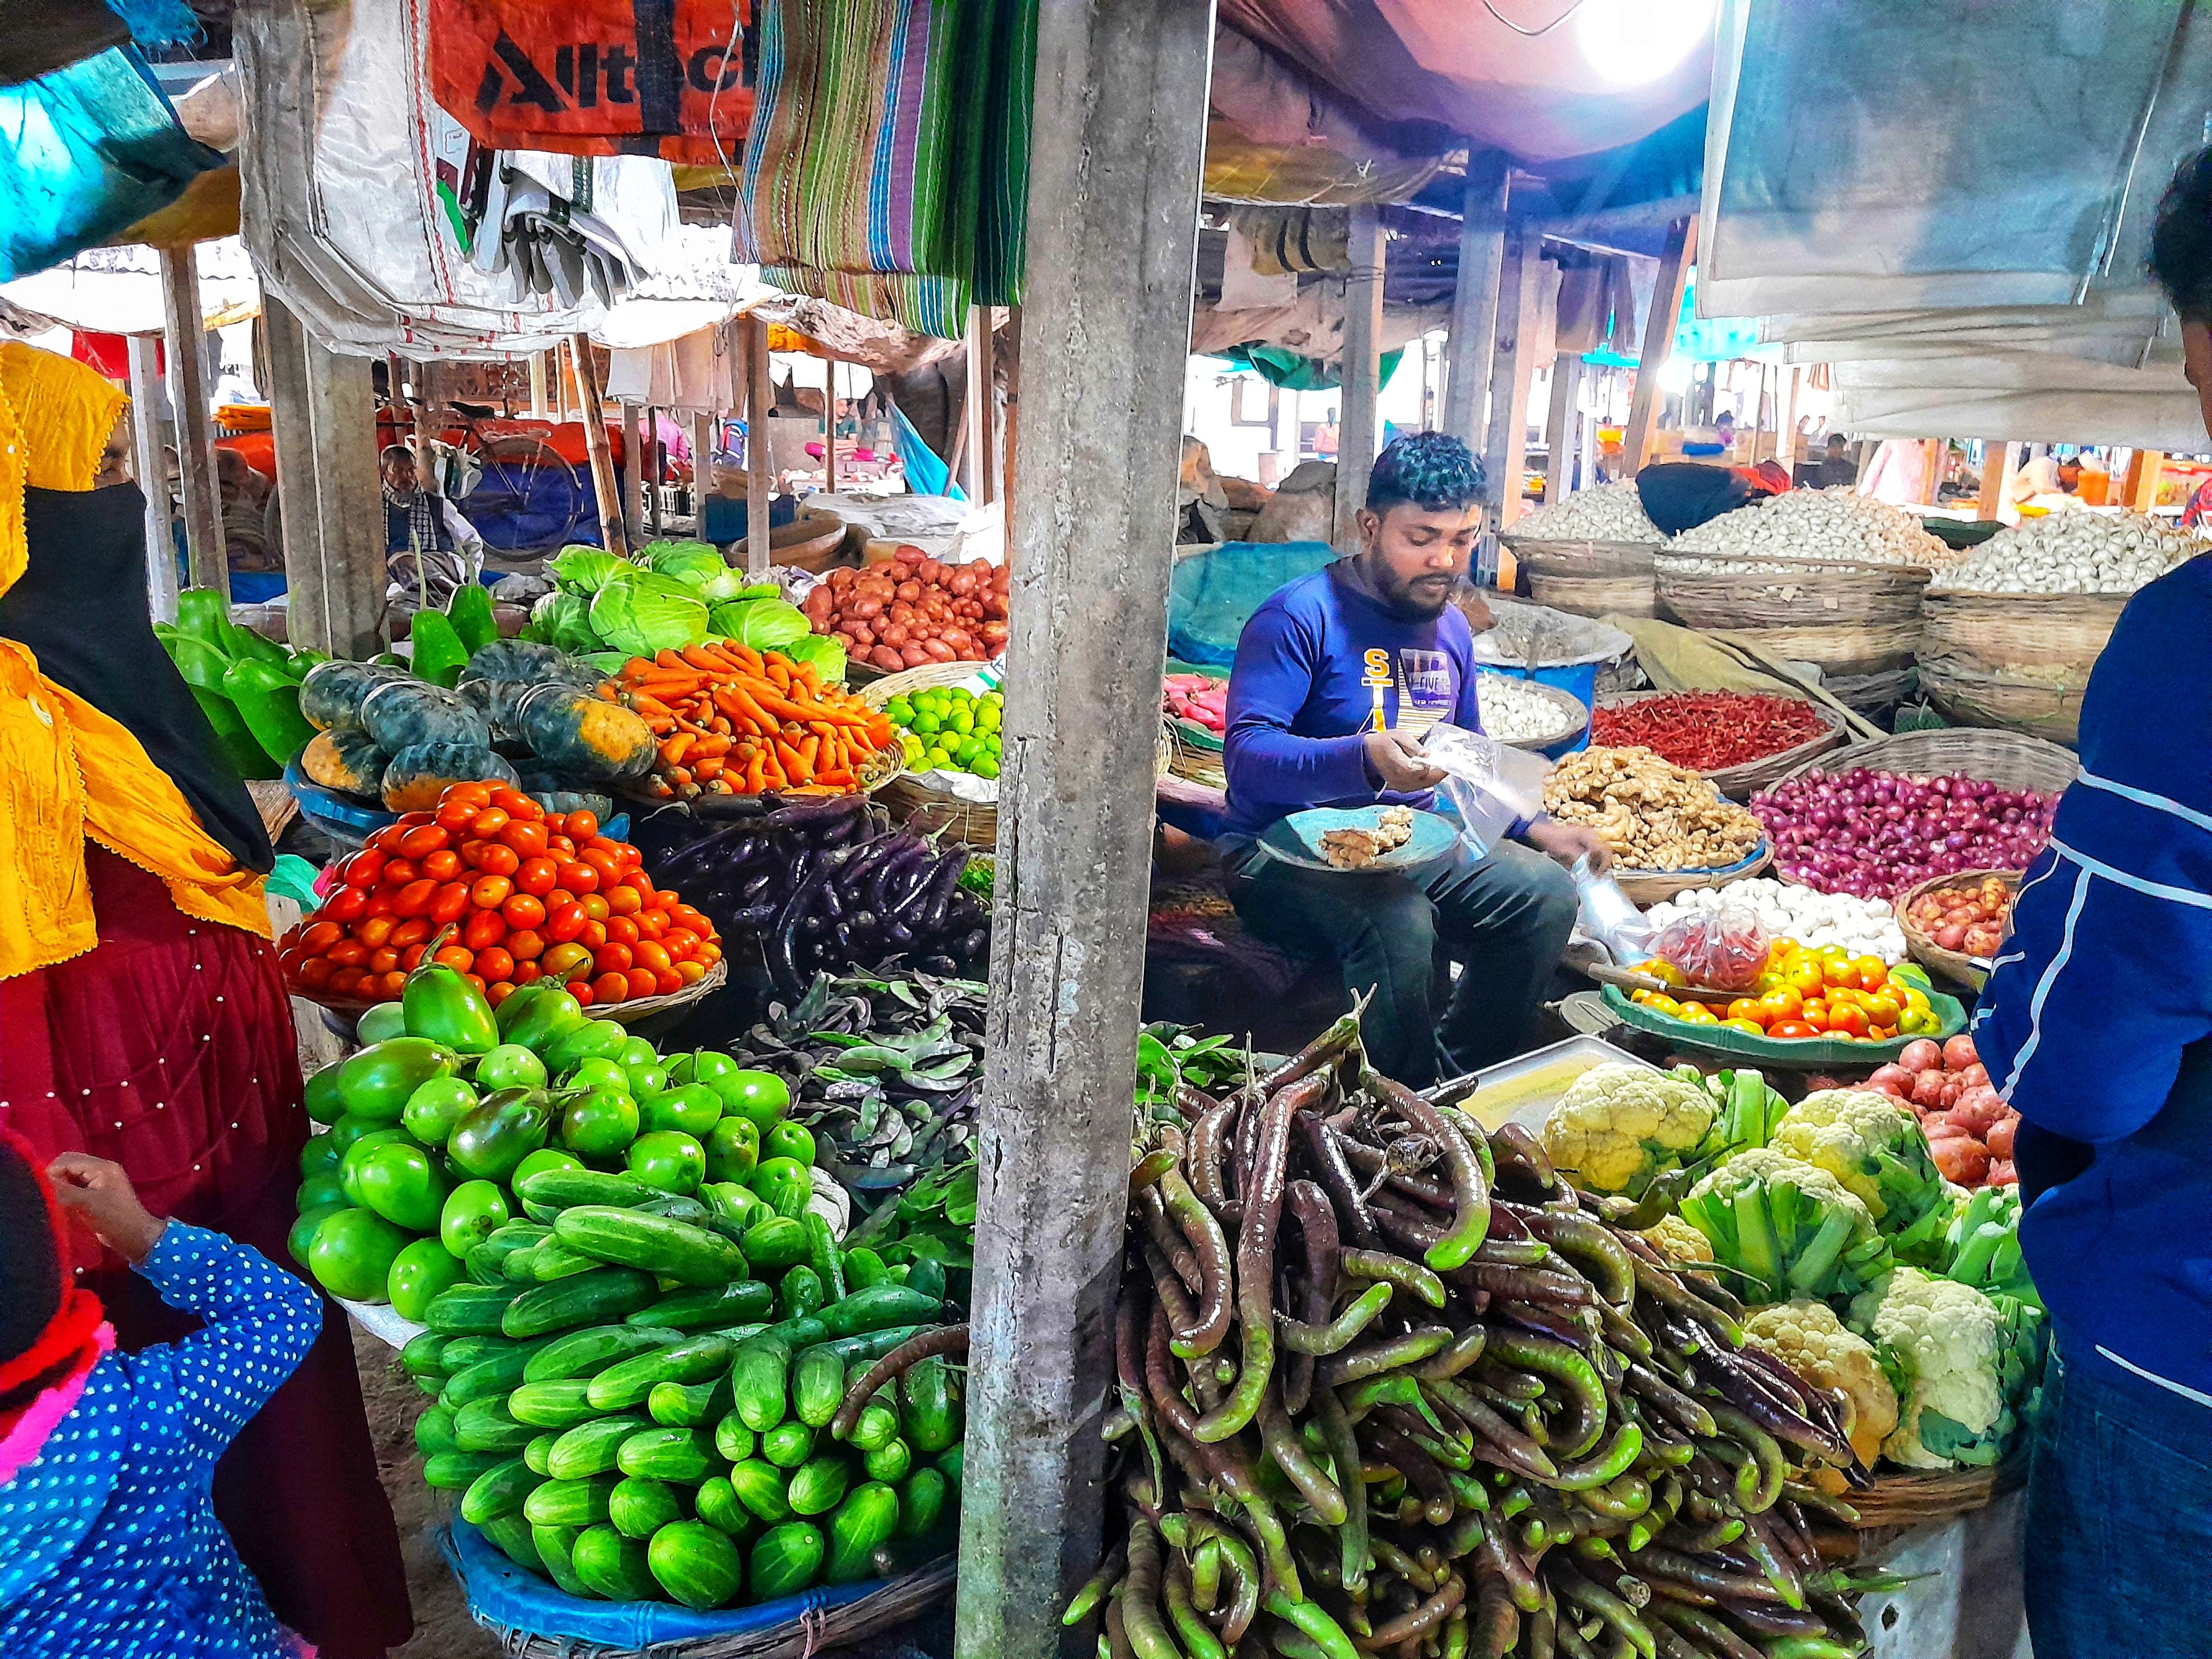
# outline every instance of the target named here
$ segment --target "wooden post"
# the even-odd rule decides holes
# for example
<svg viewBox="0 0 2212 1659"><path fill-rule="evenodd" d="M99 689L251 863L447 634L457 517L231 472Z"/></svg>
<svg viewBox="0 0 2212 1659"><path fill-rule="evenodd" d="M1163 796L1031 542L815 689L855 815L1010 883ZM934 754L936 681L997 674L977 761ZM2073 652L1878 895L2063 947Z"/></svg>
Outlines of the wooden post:
<svg viewBox="0 0 2212 1659"><path fill-rule="evenodd" d="M1528 410L1534 367L1533 343L1540 297L1541 229L1534 222L1523 221L1509 231L1506 262L1502 280L1491 381L1496 402L1488 428L1485 465L1494 502L1491 527L1504 530L1522 512L1527 444Z"/></svg>
<svg viewBox="0 0 2212 1659"><path fill-rule="evenodd" d="M660 490L665 479L664 455L659 425L661 411L649 405L644 410L645 451L641 465L646 480L645 522L649 538L659 540L664 528Z"/></svg>
<svg viewBox="0 0 2212 1659"><path fill-rule="evenodd" d="M204 329L192 249L161 250L159 262L163 290L168 382L181 481L190 574L193 586L221 592L228 603L231 588L215 465L206 366Z"/></svg>
<svg viewBox="0 0 2212 1659"><path fill-rule="evenodd" d="M1349 214L1349 273L1345 287L1345 319L1341 349L1338 458L1332 543L1340 552L1351 553L1359 547L1357 515L1364 506L1369 475L1378 449L1379 347L1385 255L1378 208L1370 204L1352 205Z"/></svg>
<svg viewBox="0 0 2212 1659"><path fill-rule="evenodd" d="M706 540L706 496L714 491L714 456L719 422L717 416L702 410L694 413L692 428L691 501L696 520L694 533L699 539Z"/></svg>
<svg viewBox="0 0 2212 1659"><path fill-rule="evenodd" d="M1802 367L1792 367L1790 371L1784 408L1778 431L1775 459L1785 471L1793 470L1797 458L1798 422L1798 406L1802 375Z"/></svg>
<svg viewBox="0 0 2212 1659"><path fill-rule="evenodd" d="M157 365L159 342L155 337L132 334L127 340L132 418L134 472L144 498L148 599L154 621L174 623L179 614L179 578L171 527L172 516L161 432L161 392Z"/></svg>
<svg viewBox="0 0 2212 1659"><path fill-rule="evenodd" d="M1577 404L1583 363L1578 354L1561 354L1554 358L1547 427L1547 461L1545 499L1547 504L1562 499L1572 489L1574 444L1577 422Z"/></svg>
<svg viewBox="0 0 2212 1659"><path fill-rule="evenodd" d="M1689 270L1695 258L1698 220L1694 216L1677 221L1668 232L1640 353L1628 425L1624 436L1624 465L1631 477L1649 460L1655 441L1661 397L1659 374L1671 354Z"/></svg>
<svg viewBox="0 0 2212 1659"><path fill-rule="evenodd" d="M1112 4L1055 3L1040 10L1029 204L1032 249L1023 327L1036 333L1015 485L1017 526L991 972L990 1041L983 1097L956 1652L961 1659L1038 1659L1093 1650L1096 1626L1063 1633L1058 1611L1097 1563L1102 1510L1100 1420L1112 1393L1111 1320L1122 1250L1130 1122L1129 1088L1141 1003L1157 723L1213 22L1212 0L1117 0Z"/></svg>
<svg viewBox="0 0 2212 1659"><path fill-rule="evenodd" d="M603 399L593 365L588 336L579 331L569 337L568 349L592 479L599 526L605 550L627 558L630 550L625 530L626 514L608 438Z"/></svg>
<svg viewBox="0 0 2212 1659"><path fill-rule="evenodd" d="M548 392L545 353L532 352L528 362L530 406L529 413L532 419L546 419Z"/></svg>
<svg viewBox="0 0 2212 1659"><path fill-rule="evenodd" d="M1009 307L1009 325L1005 363L1006 388L1005 403L1004 434L1001 474L1005 490L1006 543L1010 558L1013 542L1013 485L1018 444L1022 327L1022 307ZM1271 416L1275 404L1275 389L1270 388Z"/></svg>
<svg viewBox="0 0 2212 1659"><path fill-rule="evenodd" d="M647 487L643 463L644 442L641 428L641 405L625 399L620 405L625 445L623 471L622 510L624 533L633 545L642 544L644 498Z"/></svg>
<svg viewBox="0 0 2212 1659"><path fill-rule="evenodd" d="M376 409L368 361L334 354L307 337L300 321L276 295L264 290L264 328L272 383L270 386L289 599L288 640L295 648L309 647L360 660L381 649L380 629L386 586L386 519L379 493Z"/></svg>
<svg viewBox="0 0 2212 1659"><path fill-rule="evenodd" d="M838 363L835 358L825 359L825 375L823 459L825 492L835 495L837 488L836 441L837 438L837 394Z"/></svg>
<svg viewBox="0 0 2212 1659"><path fill-rule="evenodd" d="M769 413L774 404L767 325L757 314L748 313L743 321L747 380L747 504L746 569L750 577L763 577L773 564L770 520L773 467L768 437Z"/></svg>
<svg viewBox="0 0 2212 1659"><path fill-rule="evenodd" d="M990 307L970 307L967 328L969 371L964 409L970 505L981 507L997 498L1001 484L994 455L995 407L996 404L994 340Z"/></svg>
<svg viewBox="0 0 2212 1659"><path fill-rule="evenodd" d="M2134 512L2148 513L2155 502L2162 479L2165 456L2163 452L2136 449L2131 456L2124 477L2121 503Z"/></svg>
<svg viewBox="0 0 2212 1659"><path fill-rule="evenodd" d="M1445 404L1443 429L1461 437L1477 455L1486 453L1486 411L1504 256L1509 182L1504 168L1471 167L1467 178L1459 248L1458 280L1446 349Z"/></svg>

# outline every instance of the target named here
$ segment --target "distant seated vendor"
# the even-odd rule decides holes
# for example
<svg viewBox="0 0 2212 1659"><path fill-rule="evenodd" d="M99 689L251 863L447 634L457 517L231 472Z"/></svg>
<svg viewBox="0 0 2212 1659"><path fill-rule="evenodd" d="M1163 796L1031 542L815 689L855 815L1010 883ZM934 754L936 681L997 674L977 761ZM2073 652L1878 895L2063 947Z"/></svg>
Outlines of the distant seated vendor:
<svg viewBox="0 0 2212 1659"><path fill-rule="evenodd" d="M1565 867L1586 853L1602 869L1611 854L1593 832L1537 817L1510 827L1526 848L1502 841L1478 860L1462 842L1437 862L1403 872L1310 871L1273 857L1256 840L1275 820L1309 807L1404 804L1427 809L1444 772L1424 757L1420 734L1439 720L1480 730L1470 624L1452 603L1480 530L1484 473L1462 442L1430 431L1396 439L1375 462L1358 525L1361 550L1274 592L1243 628L1232 670L1224 744L1230 825L1221 844L1237 915L1257 938L1297 954L1333 953L1348 993L1376 993L1363 1023L1363 1042L1378 1070L1413 1087L1507 1058L1526 1048L1536 1006L1571 933L1578 904ZM1440 1020L1431 1007L1439 949L1463 967Z"/></svg>
<svg viewBox="0 0 2212 1659"><path fill-rule="evenodd" d="M482 537L447 497L422 486L413 451L394 444L381 452L379 476L386 521L388 599L408 608L446 609L460 586L479 579L486 548Z"/></svg>

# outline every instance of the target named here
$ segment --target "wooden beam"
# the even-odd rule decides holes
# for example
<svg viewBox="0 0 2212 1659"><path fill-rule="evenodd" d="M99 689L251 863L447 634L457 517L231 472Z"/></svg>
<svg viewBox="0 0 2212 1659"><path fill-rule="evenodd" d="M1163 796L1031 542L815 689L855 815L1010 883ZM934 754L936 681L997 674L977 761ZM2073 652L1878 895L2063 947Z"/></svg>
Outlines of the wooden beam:
<svg viewBox="0 0 2212 1659"><path fill-rule="evenodd" d="M160 250L159 263L163 291L168 384L180 473L190 575L193 586L216 589L229 599L229 574L215 464L203 317L192 248Z"/></svg>
<svg viewBox="0 0 2212 1659"><path fill-rule="evenodd" d="M1778 431L1775 459L1785 471L1794 468L1797 457L1798 407L1803 372L1802 367L1793 366L1790 370L1784 408Z"/></svg>
<svg viewBox="0 0 2212 1659"><path fill-rule="evenodd" d="M1648 461L1655 442L1661 397L1659 374L1670 356L1689 270L1695 259L1698 219L1692 216L1676 221L1668 231L1639 357L1628 426L1624 437L1624 463L1631 477Z"/></svg>
<svg viewBox="0 0 2212 1659"><path fill-rule="evenodd" d="M542 352L531 352L528 361L530 405L528 411L532 419L545 419L548 415L548 390L545 354Z"/></svg>
<svg viewBox="0 0 2212 1659"><path fill-rule="evenodd" d="M774 405L767 325L757 314L750 313L742 321L747 380L747 506L746 570L750 576L763 577L772 565L771 498L774 473L768 434L770 410Z"/></svg>
<svg viewBox="0 0 2212 1659"><path fill-rule="evenodd" d="M825 361L825 375L823 458L825 493L836 494L837 488L836 443L837 440L838 362L833 358Z"/></svg>
<svg viewBox="0 0 2212 1659"><path fill-rule="evenodd" d="M1491 374L1495 406L1488 428L1485 465L1492 499L1492 528L1506 529L1522 510L1522 484L1527 453L1528 410L1534 367L1534 342L1540 297L1541 229L1534 222L1523 221L1509 231Z"/></svg>
<svg viewBox="0 0 2212 1659"><path fill-rule="evenodd" d="M1583 364L1579 354L1559 354L1553 361L1547 428L1547 461L1545 499L1547 503L1560 501L1572 488L1575 442L1577 428L1577 397Z"/></svg>
<svg viewBox="0 0 2212 1659"><path fill-rule="evenodd" d="M624 533L633 545L641 544L643 539L645 494L649 488L643 463L644 449L641 406L634 401L624 400L620 405L623 429L625 441L622 503Z"/></svg>
<svg viewBox="0 0 2212 1659"><path fill-rule="evenodd" d="M1997 520L2014 469L2013 447L2001 440L1985 440L1980 486L1978 495L1976 518L1980 520Z"/></svg>
<svg viewBox="0 0 2212 1659"><path fill-rule="evenodd" d="M174 623L178 617L179 582L171 526L172 515L162 437L161 395L157 368L159 341L152 336L133 335L127 337L132 422L134 473L145 500L145 531L149 605L154 621Z"/></svg>
<svg viewBox="0 0 2212 1659"><path fill-rule="evenodd" d="M1503 260L1510 175L1501 166L1471 167L1467 180L1459 247L1458 279L1446 348L1443 430L1459 436L1478 455L1486 453L1486 413Z"/></svg>
<svg viewBox="0 0 2212 1659"><path fill-rule="evenodd" d="M990 307L970 307L967 327L968 363L967 396L963 408L967 426L968 491L971 505L981 507L997 498L1002 486L994 455L996 380L994 343Z"/></svg>
<svg viewBox="0 0 2212 1659"><path fill-rule="evenodd" d="M1356 517L1364 506L1369 474L1379 447L1379 356L1385 253L1379 211L1374 204L1357 204L1349 210L1350 273L1346 283L1340 393L1339 447L1332 542L1340 553L1356 551L1359 544Z"/></svg>
<svg viewBox="0 0 2212 1659"><path fill-rule="evenodd" d="M694 413L692 428L691 501L696 520L694 533L699 539L706 540L706 496L714 490L714 454L720 417L707 411Z"/></svg>
<svg viewBox="0 0 2212 1659"><path fill-rule="evenodd" d="M659 540L663 529L660 488L665 479L663 449L659 434L659 410L649 405L643 410L646 435L644 456L640 464L646 482L645 524L648 537Z"/></svg>
<svg viewBox="0 0 2212 1659"><path fill-rule="evenodd" d="M364 659L382 648L380 629L386 586L386 518L379 491L376 407L368 361L331 353L307 335L300 320L274 293L264 291L264 330L271 379L269 385L289 599L288 638L292 647L319 649L340 657Z"/></svg>
<svg viewBox="0 0 2212 1659"><path fill-rule="evenodd" d="M596 505L605 550L626 558L630 545L625 533L625 513L608 439L603 397L597 379L588 336L580 331L571 336L568 344L594 489Z"/></svg>
<svg viewBox="0 0 2212 1659"><path fill-rule="evenodd" d="M1062 1632L1058 1610L1097 1562L1103 1509L1101 1419L1112 1394L1111 1321L1122 1252L1130 1125L1129 1087L1141 1007L1157 727L1213 26L1212 0L1116 0L1114 4L1045 4L1039 14L1030 183L1025 356L1042 371L1024 398L1026 436L1016 465L1012 596L991 971L991 1040L984 1086L956 1650L958 1659L1032 1659L1094 1650L1096 1628Z"/></svg>
<svg viewBox="0 0 2212 1659"><path fill-rule="evenodd" d="M1013 486L1018 445L1023 313L1021 306L1010 307L1005 365L1006 386L1002 465L1001 470L1005 493L1006 544L1010 558L1013 542ZM1273 407L1274 388L1271 387L1271 413Z"/></svg>

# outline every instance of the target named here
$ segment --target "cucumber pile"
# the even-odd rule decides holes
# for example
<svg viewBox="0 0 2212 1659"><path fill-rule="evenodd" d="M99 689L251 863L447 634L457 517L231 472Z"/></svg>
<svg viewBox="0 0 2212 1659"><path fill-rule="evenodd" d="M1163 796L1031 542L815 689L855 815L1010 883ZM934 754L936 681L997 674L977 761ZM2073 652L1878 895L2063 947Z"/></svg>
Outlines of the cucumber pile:
<svg viewBox="0 0 2212 1659"><path fill-rule="evenodd" d="M523 1217L501 1224L467 1253L465 1279L436 1294L423 1311L428 1330L402 1351L403 1366L437 1401L415 1427L427 1484L459 1493L459 1512L514 1562L577 1596L618 1601L670 1600L697 1610L775 1601L822 1582L838 1586L901 1571L950 1547L956 1532L963 1419L957 1376L945 1358L942 1270L928 1261L888 1268L867 1249L842 1251L791 1188L779 1210L737 1182L709 1183L696 1196L667 1194L620 1173L547 1167L514 1183Z"/></svg>
<svg viewBox="0 0 2212 1659"><path fill-rule="evenodd" d="M724 1253L693 1263L693 1274L722 1274L739 1257L781 1285L794 1312L830 1297L822 1255L806 1218L817 1152L813 1133L787 1118L791 1100L785 1079L712 1051L666 1056L613 1020L592 1019L564 988L543 980L508 994L495 1011L465 978L425 959L399 1002L378 1006L362 1017L363 1048L307 1079L307 1109L331 1131L311 1139L303 1154L291 1253L336 1297L390 1305L416 1323L436 1297L469 1278L471 1255L500 1228L527 1213L519 1191L527 1176L553 1171L623 1179L618 1190L716 1213L733 1233ZM546 1281L580 1269L564 1245L543 1255Z"/></svg>

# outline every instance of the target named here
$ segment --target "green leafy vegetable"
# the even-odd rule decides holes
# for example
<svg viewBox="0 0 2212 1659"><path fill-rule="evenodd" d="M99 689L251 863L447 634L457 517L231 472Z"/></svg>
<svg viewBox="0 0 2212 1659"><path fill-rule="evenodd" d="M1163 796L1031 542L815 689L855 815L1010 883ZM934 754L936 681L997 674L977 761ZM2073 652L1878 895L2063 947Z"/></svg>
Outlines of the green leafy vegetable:
<svg viewBox="0 0 2212 1659"><path fill-rule="evenodd" d="M581 593L558 590L538 599L532 607L531 630L538 641L578 656L599 651L601 644L590 623L591 599Z"/></svg>
<svg viewBox="0 0 2212 1659"><path fill-rule="evenodd" d="M825 684L844 681L848 659L842 642L835 637L808 633L774 647L795 662L810 663Z"/></svg>
<svg viewBox="0 0 2212 1659"><path fill-rule="evenodd" d="M611 583L630 579L640 573L637 567L603 550L583 546L570 546L545 565L561 588L574 593L595 593Z"/></svg>
<svg viewBox="0 0 2212 1659"><path fill-rule="evenodd" d="M686 585L668 577L642 572L632 579L600 588L591 602L590 627L608 647L649 658L662 649L681 649L703 642L709 632L708 607Z"/></svg>
<svg viewBox="0 0 2212 1659"><path fill-rule="evenodd" d="M714 628L754 650L782 649L790 642L811 635L811 628L804 613L780 599L763 598L716 606L712 617Z"/></svg>

